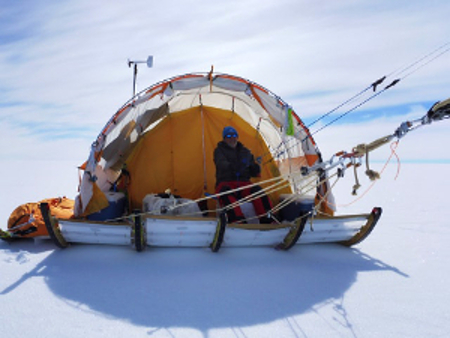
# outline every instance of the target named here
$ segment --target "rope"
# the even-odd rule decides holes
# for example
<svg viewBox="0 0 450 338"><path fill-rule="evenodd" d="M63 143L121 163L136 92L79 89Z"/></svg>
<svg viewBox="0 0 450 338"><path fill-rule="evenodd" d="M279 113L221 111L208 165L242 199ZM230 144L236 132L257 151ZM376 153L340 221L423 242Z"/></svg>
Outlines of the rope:
<svg viewBox="0 0 450 338"><path fill-rule="evenodd" d="M368 98L364 100L350 109L338 116L318 129L312 133L311 132L311 137L328 127L332 124L336 123L336 122L354 111L369 101L373 99L392 87L399 82L399 79L397 79L380 91L372 95Z"/></svg>
<svg viewBox="0 0 450 338"><path fill-rule="evenodd" d="M291 176L289 175L282 176L274 177L258 183L250 184L246 186L241 187L221 193L214 194L201 198L173 206L171 209L172 210L195 203L197 203L208 200L212 199L216 199L221 196L235 192L239 191L258 185L273 182L279 180L286 180L285 176ZM146 212L138 213L131 215L124 216L108 220L111 221L115 221L126 220L131 217L140 216L150 215L154 215L158 213L157 211L148 211ZM205 210L207 211L203 211L187 214L182 215L184 216L200 215L205 212L213 212L216 210ZM286 186L289 186L289 182L286 182Z"/></svg>
<svg viewBox="0 0 450 338"><path fill-rule="evenodd" d="M387 77L394 76L398 76L398 78L394 79L391 83L381 90L382 91L377 92L327 123L318 129L311 133L309 133L301 140L296 142L290 146L285 148L283 152L275 153L274 157L279 156L284 152L286 152L303 142L314 135L315 135L357 109L368 102L394 86L403 79L408 77L418 71L446 53L450 51L450 42L447 42L436 49L404 67L390 73L390 74L379 79L358 93L328 112L322 115L307 126L308 128L330 115L347 104L353 101L369 90L371 87L375 91L377 86L381 84ZM372 174L376 176L376 172ZM406 72L411 69L412 71Z"/></svg>
<svg viewBox="0 0 450 338"><path fill-rule="evenodd" d="M224 207L220 210L226 210L231 209L244 203L253 201L253 200L257 199L264 194L269 194L273 192L277 191L290 186L290 182L285 181L270 185L269 187L263 188L261 190L250 195ZM291 202L296 199L299 194L293 194L292 200L284 204L287 204ZM274 207L268 211L265 215L272 212L279 211ZM236 189L225 192L225 194L231 194L238 189ZM308 190L309 191L313 189L317 189L317 183L313 187ZM281 183L283 183L283 185L277 188L275 187ZM310 185L312 181L311 181L306 185ZM245 188L249 186L243 187Z"/></svg>
<svg viewBox="0 0 450 338"><path fill-rule="evenodd" d="M217 199L218 197L244 190L257 185L262 185L274 182L276 182L248 196L220 209L220 211L231 209L246 202L250 202L258 198L264 194L268 194L285 188L291 186L290 179L295 181L298 177L302 177L300 170L298 170L292 173L275 177L262 181L220 193L214 194L201 198L180 204L170 207L170 210L174 210L193 203L199 203L199 202L211 199ZM121 217L109 220L110 221L115 221L127 219L137 216L154 215L158 213L158 211L149 211ZM205 212L216 212L217 210L203 210L195 213L183 214L184 217L196 215L199 215ZM317 184L312 185L312 179L306 183L312 186L304 194L314 189L317 189ZM272 213L275 208L273 208L259 217ZM318 183L322 184L325 180Z"/></svg>
<svg viewBox="0 0 450 338"><path fill-rule="evenodd" d="M388 75L381 78L352 97L339 105L335 108L324 114L315 120L306 127L308 128L315 124L319 121L330 115L347 104L353 101L369 90L371 87L376 92L376 87L382 83L387 77L397 76L398 78L394 80L382 90L372 95L326 124L312 133L307 132L307 136L284 150L287 151L305 141L309 138L335 123L342 118L349 114L376 97L397 84L401 80L406 78L432 62L446 53L450 51L450 42L447 42L436 49L404 67L390 73ZM411 71L405 74L403 74L411 69Z"/></svg>
<svg viewBox="0 0 450 338"><path fill-rule="evenodd" d="M262 196L264 193L263 191L259 191L256 193L249 196L256 195L252 197L254 198L248 199L241 199L218 210L221 211L226 211L234 208L235 207L254 200ZM268 215L273 213L275 208L271 208L271 209L264 213L263 214L248 218L246 218L246 222L247 221L255 219L259 219L261 217L268 216ZM270 190L267 191L268 194L286 187L290 186L290 184L289 183L284 185L279 188Z"/></svg>
<svg viewBox="0 0 450 338"><path fill-rule="evenodd" d="M352 194L353 195L357 195L357 191L361 186L361 185L359 181L357 173L357 169L360 165L361 164L358 164L354 165L354 171L355 183L353 187Z"/></svg>
<svg viewBox="0 0 450 338"><path fill-rule="evenodd" d="M309 128L318 122L331 114L336 111L340 108L349 103L366 92L367 91L372 88L375 92L377 86L383 82L385 80L386 76L384 76L365 88L363 90L356 94L328 112L322 115L307 126L307 128Z"/></svg>
<svg viewBox="0 0 450 338"><path fill-rule="evenodd" d="M396 180L398 178L400 170L400 160L395 150L396 150L397 147L399 143L399 141L395 141L391 143L391 153L380 172L380 176L385 170L387 166L390 162L394 155L397 159L398 166L396 175L394 179ZM376 180L371 183L371 184L360 196L349 203L345 204L337 204L329 202L332 205L337 208L338 207L348 207L354 204L362 199L373 187L377 182L377 180ZM321 196L318 192L318 196L321 197Z"/></svg>
<svg viewBox="0 0 450 338"><path fill-rule="evenodd" d="M221 196L243 190L253 186L274 182L275 182L267 187L261 189L261 190L222 208L219 211L227 210L258 198L263 194L268 194L288 187L292 184L288 181L298 179L298 177L303 178L300 170L293 172L293 173L272 178L259 182L251 184L221 193L216 194L201 198L173 206L171 210L194 203L199 203L199 202L211 199L215 199ZM294 194L283 201L277 204L267 212L261 215L246 219L249 220L256 219L273 213L278 211L282 208L295 200L300 196L304 195L321 185L334 176L335 176L339 173L334 173L333 175L314 184L315 178L307 182L306 186L311 186L301 194ZM129 220L138 216L154 215L159 212L155 210L129 215L108 220L111 221ZM203 214L206 211L200 211L181 215L184 217ZM331 192L331 188L320 203L319 206ZM208 212L215 212L218 210L205 210ZM308 213L302 217L307 217L312 213ZM280 222L274 218L275 222Z"/></svg>
<svg viewBox="0 0 450 338"><path fill-rule="evenodd" d="M220 211L229 210L234 208L245 203L254 201L255 200L266 194L280 190L286 187L290 186L290 183L281 181L282 182L275 183L271 185L245 197L227 205L220 209L218 210ZM231 191L226 191L227 194L231 194L233 192ZM282 187L278 185L283 184ZM275 186L279 186L278 188Z"/></svg>
<svg viewBox="0 0 450 338"><path fill-rule="evenodd" d="M305 179L301 174L300 169L292 173L275 177L262 181L220 193L215 194L173 206L171 210L192 204L226 195L247 189L257 185L263 185L269 183L276 182L248 196L217 210L206 210L206 212L225 211L232 209L245 203L250 202L261 197L264 194L268 194L289 187L291 184L290 180L295 181L298 177ZM326 194L322 195L316 191L316 193L320 199L315 206L313 214L320 213L320 206L327 198L339 180L339 172L336 172L328 177L314 184L315 176L311 181L306 182L305 186L310 186L307 190L297 194L293 194L281 202L277 204L264 214L248 219L249 220L254 219L271 214L280 210L287 205L298 199L298 196L306 195L332 178L338 176L336 180L328 190ZM391 143L391 154L380 172L382 174L394 155L399 163L395 180L398 176L400 168L400 161L398 156L395 151L398 145L398 141ZM339 206L344 207L351 205L366 195L376 182L375 180L368 189L359 197L350 203L345 205L336 205L327 200L327 203L335 207ZM154 215L158 211L148 211L141 213L117 218L110 221L128 219L140 215ZM360 187L357 177L357 169L361 164L354 164L356 183ZM205 211L200 211L195 213L183 214L184 217L205 213Z"/></svg>
<svg viewBox="0 0 450 338"><path fill-rule="evenodd" d="M400 173L401 162L399 157L395 150L396 150L397 146L398 148L399 141L395 141L397 142L392 142L390 146L391 150L391 155L388 160L389 161L391 160L392 156L395 156L397 160L397 170L396 175L394 179L395 180L397 179Z"/></svg>
<svg viewBox="0 0 450 338"><path fill-rule="evenodd" d="M434 50L431 52L418 59L414 62L408 65L402 69L401 70L392 72L390 75L397 74L399 75L414 67L424 61L428 59L430 59L429 60L423 63L402 77L402 79L403 79L411 75L427 65L433 61L449 51L450 51L450 42L447 42ZM436 54L437 52L438 54L433 57L431 55ZM444 50L439 53L440 50Z"/></svg>
<svg viewBox="0 0 450 338"><path fill-rule="evenodd" d="M330 125L352 112L366 103L397 84L399 81L408 77L429 64L446 53L450 51L450 42L448 42L410 64L399 71L395 71L390 74L391 75L395 74L398 78L394 80L387 86L382 90L373 95L368 98L347 111L340 115L311 134L311 136L316 134ZM356 97L367 91L368 87L361 92L354 97ZM338 107L342 107L345 103L349 102L354 98L348 100ZM331 113L328 113L322 116L319 120L329 115ZM400 76L402 74L409 70L409 69L413 69L404 75ZM379 84L382 82L383 77L382 79L378 80ZM335 109L330 112L333 112L337 109ZM376 87L374 84L374 89Z"/></svg>
<svg viewBox="0 0 450 338"><path fill-rule="evenodd" d="M307 195L311 190L316 189L320 186L326 182L331 178L338 175L337 171L329 177L322 180L317 183L312 187L301 194L294 194L286 199L282 202L278 203L274 208L271 209L275 211L275 212L294 201L297 200L298 196ZM333 189L328 189L327 193L324 196L321 201L317 204L316 205L316 210L321 207L320 206L323 202L328 197L332 190ZM332 185L334 186L337 182ZM327 203L331 203L329 202L327 201Z"/></svg>
<svg viewBox="0 0 450 338"><path fill-rule="evenodd" d="M340 177L338 174L337 177L335 181L330 188L324 196L320 198L319 202L315 205L314 210L315 211L311 214L310 225L310 230L313 231L314 231L313 226L314 215L320 212L320 206L326 199L328 204L329 203L331 202L328 202L328 197L334 187L337 183L339 181Z"/></svg>

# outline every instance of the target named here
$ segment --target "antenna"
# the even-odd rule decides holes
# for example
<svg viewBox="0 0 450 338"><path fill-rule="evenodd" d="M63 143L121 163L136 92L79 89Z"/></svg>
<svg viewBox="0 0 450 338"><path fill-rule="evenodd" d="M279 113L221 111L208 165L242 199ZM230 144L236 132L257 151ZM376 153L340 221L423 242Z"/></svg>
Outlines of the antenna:
<svg viewBox="0 0 450 338"><path fill-rule="evenodd" d="M154 67L153 66L153 56L148 56L147 60L145 61L135 61L128 59L128 66L131 68L132 65L134 65L133 78L133 97L135 96L136 88L137 67L138 64L142 63L146 63L148 68Z"/></svg>

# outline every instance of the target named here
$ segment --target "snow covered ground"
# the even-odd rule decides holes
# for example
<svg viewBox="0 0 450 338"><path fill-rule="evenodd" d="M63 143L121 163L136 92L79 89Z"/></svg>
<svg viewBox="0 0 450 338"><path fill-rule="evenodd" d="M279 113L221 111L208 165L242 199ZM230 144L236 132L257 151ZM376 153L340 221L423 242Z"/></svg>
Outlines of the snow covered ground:
<svg viewBox="0 0 450 338"><path fill-rule="evenodd" d="M0 305L1 337L279 337L450 337L450 245L450 237L448 197L450 164L402 164L399 177L395 181L397 166L393 162L384 173L382 179L360 200L346 208L339 208L340 213L369 212L373 206L383 206L384 213L377 227L365 241L353 248L347 248L336 245L299 245L288 252L279 252L269 248L224 248L216 255L208 249L149 249L139 254L129 247L74 245L65 250L56 249L49 240L26 241L10 244L0 242ZM16 162L13 170L1 166L2 177L8 177L3 187L9 198L2 197L0 212L3 230L10 212L18 204L64 194L71 198L75 196L76 170L70 171L71 163L36 163L32 167L35 175L24 175L31 167ZM346 204L354 199L351 195L352 175L348 172L345 180L335 188L336 202ZM370 186L365 180L361 193Z"/></svg>

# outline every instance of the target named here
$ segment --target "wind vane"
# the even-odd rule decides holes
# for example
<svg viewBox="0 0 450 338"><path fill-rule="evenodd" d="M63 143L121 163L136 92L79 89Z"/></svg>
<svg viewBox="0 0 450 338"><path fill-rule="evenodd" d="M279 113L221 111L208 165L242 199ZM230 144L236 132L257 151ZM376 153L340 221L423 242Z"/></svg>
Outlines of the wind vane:
<svg viewBox="0 0 450 338"><path fill-rule="evenodd" d="M133 78L133 97L135 96L136 88L137 67L137 64L144 63L148 64L147 65L147 67L151 68L153 65L153 56L148 56L147 60L145 61L135 61L128 59L128 65L130 68L133 64L134 65Z"/></svg>

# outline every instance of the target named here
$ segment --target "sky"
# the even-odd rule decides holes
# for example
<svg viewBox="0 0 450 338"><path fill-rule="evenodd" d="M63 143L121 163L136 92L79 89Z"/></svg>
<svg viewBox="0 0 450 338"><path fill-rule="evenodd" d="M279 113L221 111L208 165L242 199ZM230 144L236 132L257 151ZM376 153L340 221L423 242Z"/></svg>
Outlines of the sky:
<svg viewBox="0 0 450 338"><path fill-rule="evenodd" d="M154 56L154 67L150 69L140 64L137 82L138 91L166 78L192 72L208 72L213 64L216 72L233 74L249 79L264 86L284 99L307 123L331 110L383 76L388 75L383 87L399 76L400 83L316 135L316 141L326 159L335 153L392 133L403 120L421 118L434 102L448 98L450 93L450 64L449 39L450 25L447 15L450 11L450 3L446 1L319 1L173 1L169 4L159 1L116 1L66 0L12 1L0 0L0 133L3 146L0 151L1 161L60 160L72 161L74 168L87 158L91 144L108 120L132 95L132 69L128 67L128 60L145 60L149 54ZM435 144L449 144L448 120L419 129L406 137L397 151L402 160L449 162L450 155ZM384 161L391 151L387 149L373 155L374 160ZM351 105L333 114L331 119L350 109ZM408 68L422 58L431 54L425 61ZM310 129L321 127L320 123Z"/></svg>

